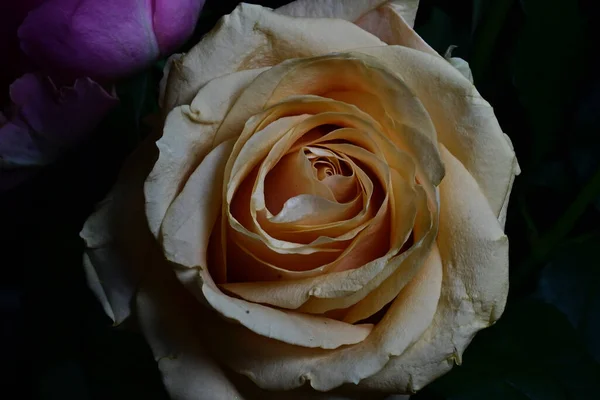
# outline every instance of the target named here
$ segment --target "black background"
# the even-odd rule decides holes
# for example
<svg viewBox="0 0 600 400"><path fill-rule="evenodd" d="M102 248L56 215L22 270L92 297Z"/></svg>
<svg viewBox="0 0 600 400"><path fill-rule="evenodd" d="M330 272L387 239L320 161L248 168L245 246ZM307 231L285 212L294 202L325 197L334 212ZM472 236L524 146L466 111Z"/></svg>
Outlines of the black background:
<svg viewBox="0 0 600 400"><path fill-rule="evenodd" d="M496 325L479 333L464 355L463 364L419 393L414 399L595 399L600 397L600 145L600 71L597 61L600 13L598 3L572 0L422 0L415 28L441 54L450 45L459 45L454 54L469 60L479 92L493 105L501 125L512 140L523 172L516 180L508 213L507 232L510 239L511 289L506 313ZM21 399L168 399L150 351L140 334L114 327L86 287L81 266L82 242L78 235L84 221L110 187L123 160L146 133L143 117L156 110L156 87L161 75L161 62L154 67L117 84L122 104L103 122L91 139L25 184L0 198L0 216L2 343L2 398ZM208 0L188 48L213 26L219 17L232 10L236 2ZM286 1L256 2L273 8Z"/></svg>

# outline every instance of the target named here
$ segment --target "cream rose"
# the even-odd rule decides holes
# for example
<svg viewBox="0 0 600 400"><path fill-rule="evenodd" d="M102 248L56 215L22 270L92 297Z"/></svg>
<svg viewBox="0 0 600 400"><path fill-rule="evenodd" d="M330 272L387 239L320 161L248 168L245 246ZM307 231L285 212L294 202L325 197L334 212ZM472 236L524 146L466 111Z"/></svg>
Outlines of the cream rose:
<svg viewBox="0 0 600 400"><path fill-rule="evenodd" d="M164 120L156 141L147 141L131 156L112 192L85 224L82 235L87 245L84 261L89 284L116 324L134 314L156 358L166 386L174 399L272 399L287 398L354 398L364 392L413 393L460 362L464 350L477 331L490 325L503 313L508 287L508 241L503 230L511 184L519 170L515 155L489 104L452 64L436 53L411 29L419 1L299 0L275 11L242 3L187 54L171 58L160 93Z"/></svg>

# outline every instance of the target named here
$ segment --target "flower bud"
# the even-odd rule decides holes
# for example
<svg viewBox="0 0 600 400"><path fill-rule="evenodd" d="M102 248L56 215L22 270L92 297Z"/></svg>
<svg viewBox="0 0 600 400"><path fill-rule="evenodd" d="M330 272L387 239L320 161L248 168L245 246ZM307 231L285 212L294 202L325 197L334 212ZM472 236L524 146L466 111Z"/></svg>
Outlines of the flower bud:
<svg viewBox="0 0 600 400"><path fill-rule="evenodd" d="M19 35L22 50L35 61L47 69L67 74L71 77L88 76L95 79L112 79L124 76L143 68L161 56L171 53L186 40L193 31L205 0L148 0L144 1L122 0L49 0L29 14L19 29Z"/></svg>
<svg viewBox="0 0 600 400"><path fill-rule="evenodd" d="M66 150L73 147L86 138L110 109L118 103L118 99L95 82L88 78L77 79L73 86L57 88L50 78L38 74L28 73L16 80L10 87L11 106L5 116L0 112L0 192L10 189L33 175L38 169L53 162Z"/></svg>

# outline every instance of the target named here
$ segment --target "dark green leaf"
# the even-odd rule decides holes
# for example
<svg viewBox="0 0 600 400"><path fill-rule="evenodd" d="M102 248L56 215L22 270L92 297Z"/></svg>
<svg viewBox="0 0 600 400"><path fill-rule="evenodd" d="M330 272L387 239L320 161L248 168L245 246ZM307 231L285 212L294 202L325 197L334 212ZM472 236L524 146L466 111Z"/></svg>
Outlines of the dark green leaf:
<svg viewBox="0 0 600 400"><path fill-rule="evenodd" d="M450 45L457 46L456 51L453 52L453 56L468 58L468 54L470 46L470 26L468 17L470 5L466 2L461 0L454 3L452 7L444 7L436 1L421 3L415 24L415 30L422 36L425 41L439 53L443 55Z"/></svg>
<svg viewBox="0 0 600 400"><path fill-rule="evenodd" d="M128 142L135 145L150 131L144 120L147 116L157 112L158 108L158 87L162 74L160 67L146 70L128 78L118 83L116 87L117 94L120 100L120 105L116 108L108 119L108 123L111 123L125 135Z"/></svg>
<svg viewBox="0 0 600 400"><path fill-rule="evenodd" d="M552 306L533 299L527 299L512 303L496 325L479 333L465 352L462 365L454 368L451 372L432 384L414 399L426 399L433 394L454 400L477 399L517 399L550 400L575 399L582 400L595 399L600 390L600 367L589 355L579 336L564 315Z"/></svg>
<svg viewBox="0 0 600 400"><path fill-rule="evenodd" d="M89 393L88 389L85 384L85 379L81 365L72 360L67 360L53 366L42 375L37 392L38 399L43 400L53 400L57 399L68 400L91 400L92 398Z"/></svg>
<svg viewBox="0 0 600 400"><path fill-rule="evenodd" d="M559 132L563 128L579 84L586 71L586 37L583 28L583 19L576 1L521 0L525 17L525 22L516 53L514 77L520 100L526 109L534 140L533 151L530 163L536 166L557 144Z"/></svg>
<svg viewBox="0 0 600 400"><path fill-rule="evenodd" d="M476 81L480 80L488 70L490 63L494 62L493 58L498 55L495 51L498 39L502 31L506 29L508 16L514 3L514 0L501 0L489 1L481 0L479 1L474 1L473 12L473 24L477 23L476 27L473 54L471 58L471 68Z"/></svg>
<svg viewBox="0 0 600 400"><path fill-rule="evenodd" d="M598 259L596 246L600 243L600 233L585 237L581 240L575 240L562 246L553 259L542 271L537 292L539 298L555 306L566 315L569 321L578 332L581 338L596 361L600 363L600 265Z"/></svg>

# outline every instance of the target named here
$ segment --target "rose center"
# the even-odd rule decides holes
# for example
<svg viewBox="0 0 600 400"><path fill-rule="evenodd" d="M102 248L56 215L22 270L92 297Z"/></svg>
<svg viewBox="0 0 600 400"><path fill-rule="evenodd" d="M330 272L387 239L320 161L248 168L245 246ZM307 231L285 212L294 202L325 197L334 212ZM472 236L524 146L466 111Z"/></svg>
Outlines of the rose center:
<svg viewBox="0 0 600 400"><path fill-rule="evenodd" d="M304 153L310 162L312 167L314 177L320 181L322 181L328 177L337 175L349 177L353 174L352 169L344 159L330 150L319 148L309 148L304 148Z"/></svg>
<svg viewBox="0 0 600 400"><path fill-rule="evenodd" d="M335 175L340 173L339 172L334 164L330 160L324 159L317 159L312 162L313 171L317 179L321 181L326 177Z"/></svg>

